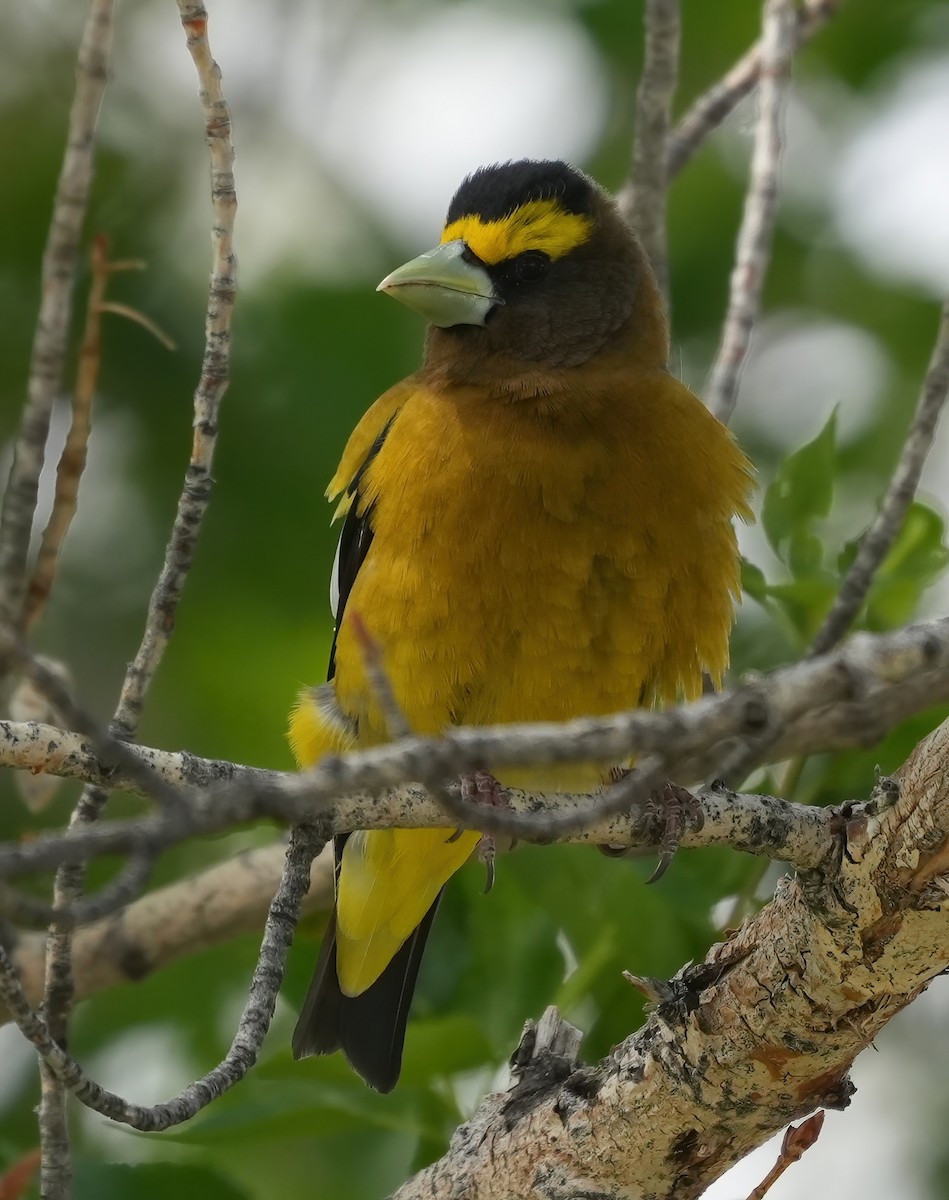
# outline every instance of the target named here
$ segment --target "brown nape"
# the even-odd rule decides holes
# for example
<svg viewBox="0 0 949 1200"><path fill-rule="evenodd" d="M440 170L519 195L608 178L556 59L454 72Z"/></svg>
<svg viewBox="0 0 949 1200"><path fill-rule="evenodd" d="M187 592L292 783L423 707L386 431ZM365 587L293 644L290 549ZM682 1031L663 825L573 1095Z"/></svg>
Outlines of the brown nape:
<svg viewBox="0 0 949 1200"><path fill-rule="evenodd" d="M485 326L429 327L422 374L434 383L480 385L499 398L519 399L555 395L570 388L572 369L596 359L601 364L612 358L632 360L647 368L665 368L669 353L668 329L658 284L638 242L608 193L598 188L594 233L588 241L553 264L545 280L492 311Z"/></svg>

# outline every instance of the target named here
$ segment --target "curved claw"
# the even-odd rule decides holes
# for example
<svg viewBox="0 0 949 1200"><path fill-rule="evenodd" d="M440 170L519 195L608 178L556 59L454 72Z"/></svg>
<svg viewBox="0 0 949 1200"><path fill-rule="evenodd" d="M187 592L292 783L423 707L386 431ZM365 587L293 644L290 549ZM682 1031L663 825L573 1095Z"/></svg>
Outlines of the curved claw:
<svg viewBox="0 0 949 1200"><path fill-rule="evenodd" d="M486 868L486 882L482 893L486 895L493 889L496 875L495 860L495 844L492 835L482 835L477 855Z"/></svg>
<svg viewBox="0 0 949 1200"><path fill-rule="evenodd" d="M666 872L675 855L676 847L666 850L662 853L653 871L646 881L646 886L658 882Z"/></svg>
<svg viewBox="0 0 949 1200"><path fill-rule="evenodd" d="M621 858L627 856L630 852L630 848L626 846L618 846L607 844L597 844L596 849L603 855L610 858Z"/></svg>

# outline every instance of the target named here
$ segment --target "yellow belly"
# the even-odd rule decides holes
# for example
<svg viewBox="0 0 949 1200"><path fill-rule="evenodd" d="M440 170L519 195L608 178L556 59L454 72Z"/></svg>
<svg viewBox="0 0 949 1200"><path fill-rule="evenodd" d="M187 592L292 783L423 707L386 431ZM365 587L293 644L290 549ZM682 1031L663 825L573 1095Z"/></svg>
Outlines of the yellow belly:
<svg viewBox="0 0 949 1200"><path fill-rule="evenodd" d="M324 753L387 740L384 715L366 677L361 648L345 616L356 612L382 649L387 676L413 731L434 734L448 725L567 720L699 695L703 669L718 679L724 671L738 581L738 558L731 516L746 512L747 464L727 433L680 384L657 371L633 404L601 404L595 421L540 421L511 404L489 404L460 388L447 397L422 390L410 394L365 476L362 505L372 508L373 541L355 580L337 638L335 699L346 720L334 726L303 696L292 720L291 737L300 765L311 765ZM337 963L343 990L356 995L371 984L478 841L474 834L448 844L443 830L374 832L349 838L339 883ZM500 772L501 783L541 790L593 791L602 779L604 763Z"/></svg>

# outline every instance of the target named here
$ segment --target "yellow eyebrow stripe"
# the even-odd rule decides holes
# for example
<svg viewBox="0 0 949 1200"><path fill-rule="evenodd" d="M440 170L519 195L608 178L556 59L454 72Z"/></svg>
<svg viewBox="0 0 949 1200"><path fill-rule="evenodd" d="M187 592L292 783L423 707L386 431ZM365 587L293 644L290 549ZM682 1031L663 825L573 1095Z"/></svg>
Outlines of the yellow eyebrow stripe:
<svg viewBox="0 0 949 1200"><path fill-rule="evenodd" d="M592 232L593 221L591 217L566 211L557 200L529 201L501 219L486 221L474 214L465 215L446 226L441 237L442 244L461 239L484 264L493 265L530 250L541 251L553 259L560 258L588 240Z"/></svg>

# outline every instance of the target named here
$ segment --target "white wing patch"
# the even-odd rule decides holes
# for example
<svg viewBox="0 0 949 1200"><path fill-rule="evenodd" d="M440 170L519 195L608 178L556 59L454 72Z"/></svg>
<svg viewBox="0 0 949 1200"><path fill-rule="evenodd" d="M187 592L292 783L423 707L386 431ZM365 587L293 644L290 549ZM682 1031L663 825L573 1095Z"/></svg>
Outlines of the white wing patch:
<svg viewBox="0 0 949 1200"><path fill-rule="evenodd" d="M338 622L340 602L340 559L342 536L342 531L337 545L330 578L330 588L329 597L331 610L334 620Z"/></svg>

